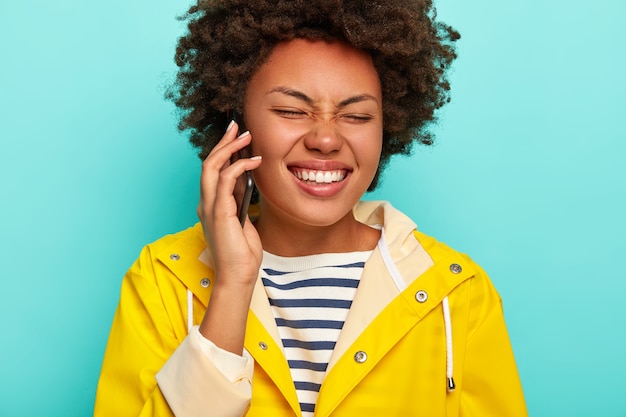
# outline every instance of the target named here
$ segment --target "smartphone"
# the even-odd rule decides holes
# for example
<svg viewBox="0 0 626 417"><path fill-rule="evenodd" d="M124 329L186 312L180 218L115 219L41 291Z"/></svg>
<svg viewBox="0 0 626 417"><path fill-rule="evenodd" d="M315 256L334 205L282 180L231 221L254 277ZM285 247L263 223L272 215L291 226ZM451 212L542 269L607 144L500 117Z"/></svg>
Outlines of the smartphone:
<svg viewBox="0 0 626 417"><path fill-rule="evenodd" d="M254 186L254 182L250 171L245 171L237 180L233 193L237 206L238 217L242 227L244 226L247 216L249 206L253 192ZM246 131L246 130L243 120L235 111L229 111L227 115L229 124L231 120L237 122L239 128L238 135ZM251 152L250 147L249 145L232 155L231 159L231 163L233 163L239 159L244 158L251 158Z"/></svg>

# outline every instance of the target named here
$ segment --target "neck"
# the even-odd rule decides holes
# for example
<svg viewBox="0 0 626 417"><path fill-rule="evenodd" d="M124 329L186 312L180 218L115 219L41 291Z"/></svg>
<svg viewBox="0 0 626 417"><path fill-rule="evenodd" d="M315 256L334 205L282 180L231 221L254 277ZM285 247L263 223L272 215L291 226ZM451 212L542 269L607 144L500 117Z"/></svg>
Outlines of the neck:
<svg viewBox="0 0 626 417"><path fill-rule="evenodd" d="M353 213L349 212L346 216L334 224L325 226L309 225L296 222L290 219L277 219L261 213L255 224L263 245L264 250L273 254L281 256L302 256L325 253L336 253L360 251L366 251L374 249L380 237L380 231L359 222L355 219Z"/></svg>

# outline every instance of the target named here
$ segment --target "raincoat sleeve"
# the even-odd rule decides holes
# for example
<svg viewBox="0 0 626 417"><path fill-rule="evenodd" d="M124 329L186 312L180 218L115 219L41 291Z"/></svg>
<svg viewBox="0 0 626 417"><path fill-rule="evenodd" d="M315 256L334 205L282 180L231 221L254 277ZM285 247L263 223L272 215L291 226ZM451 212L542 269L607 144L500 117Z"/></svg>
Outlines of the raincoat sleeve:
<svg viewBox="0 0 626 417"><path fill-rule="evenodd" d="M187 337L181 337L174 324L181 320L174 320L169 313L181 315L174 291L162 284L164 270L151 255L149 245L125 276L122 285L120 299L113 321L105 353L96 395L94 417L125 417L174 416L181 417L204 416L228 417L244 415L249 405L251 390L252 359L248 359L239 375L231 369L231 379L227 378L214 364L198 333L193 332ZM175 308L176 312L169 312L165 305ZM222 352L214 352L218 358Z"/></svg>
<svg viewBox="0 0 626 417"><path fill-rule="evenodd" d="M469 316L469 330L463 367L463 380L460 401L460 416L467 417L528 417L522 389L506 326L500 296L482 270L474 281L472 290L474 307Z"/></svg>

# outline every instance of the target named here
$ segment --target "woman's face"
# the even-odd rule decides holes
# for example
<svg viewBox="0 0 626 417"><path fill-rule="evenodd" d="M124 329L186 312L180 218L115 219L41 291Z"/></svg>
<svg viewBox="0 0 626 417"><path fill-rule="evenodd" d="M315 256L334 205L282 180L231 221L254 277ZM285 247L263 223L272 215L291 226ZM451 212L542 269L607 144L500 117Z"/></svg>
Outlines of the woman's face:
<svg viewBox="0 0 626 417"><path fill-rule="evenodd" d="M245 102L244 117L252 136L253 155L262 155L262 163L254 172L254 178L261 195L261 221L279 225L293 223L311 226L331 226L343 220L353 221L351 210L367 189L377 171L382 145L382 96L379 78L369 55L340 42L331 43L296 39L276 46L266 63L262 65L250 80Z"/></svg>

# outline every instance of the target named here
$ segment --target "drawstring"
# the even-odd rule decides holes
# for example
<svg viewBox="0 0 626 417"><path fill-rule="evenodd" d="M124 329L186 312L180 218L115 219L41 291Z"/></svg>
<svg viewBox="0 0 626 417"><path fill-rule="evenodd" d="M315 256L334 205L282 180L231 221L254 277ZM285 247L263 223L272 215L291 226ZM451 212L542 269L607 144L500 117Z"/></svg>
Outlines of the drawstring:
<svg viewBox="0 0 626 417"><path fill-rule="evenodd" d="M447 388L448 392L453 392L455 388L455 385L453 377L453 353L452 330L448 298L447 296L442 299L445 332L446 346L446 368Z"/></svg>
<svg viewBox="0 0 626 417"><path fill-rule="evenodd" d="M191 290L187 288L187 321L188 333L190 333L193 327L193 294Z"/></svg>

